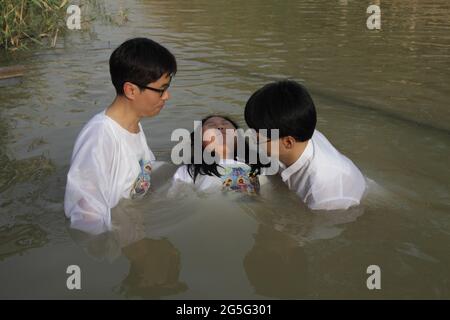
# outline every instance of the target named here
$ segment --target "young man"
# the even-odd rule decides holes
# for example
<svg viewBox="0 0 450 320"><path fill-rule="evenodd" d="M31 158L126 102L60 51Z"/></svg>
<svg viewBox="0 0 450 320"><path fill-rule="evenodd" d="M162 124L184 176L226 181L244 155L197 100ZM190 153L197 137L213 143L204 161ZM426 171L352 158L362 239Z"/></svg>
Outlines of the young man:
<svg viewBox="0 0 450 320"><path fill-rule="evenodd" d="M345 209L359 204L366 187L365 178L351 160L339 153L325 137L325 136L315 129L317 120L315 106L307 90L301 85L293 81L282 81L268 84L254 93L247 102L245 109L245 119L249 127L258 131L262 129L279 129L278 150L270 150L270 136L264 137L258 133L259 139L265 141L268 155L277 156L280 162L282 179L288 185L289 189L294 191L310 209L319 210L332 210Z"/></svg>
<svg viewBox="0 0 450 320"><path fill-rule="evenodd" d="M149 189L152 164L155 158L148 146L140 122L141 118L157 116L170 96L168 90L171 79L177 70L176 58L165 48L152 40L143 38L135 38L125 42L112 53L109 61L111 78L117 94L111 105L105 110L94 116L82 129L76 141L73 152L70 169L68 173L65 197L65 214L71 221L71 227L95 234L111 229L111 209L116 206L121 198L132 198L144 196Z"/></svg>

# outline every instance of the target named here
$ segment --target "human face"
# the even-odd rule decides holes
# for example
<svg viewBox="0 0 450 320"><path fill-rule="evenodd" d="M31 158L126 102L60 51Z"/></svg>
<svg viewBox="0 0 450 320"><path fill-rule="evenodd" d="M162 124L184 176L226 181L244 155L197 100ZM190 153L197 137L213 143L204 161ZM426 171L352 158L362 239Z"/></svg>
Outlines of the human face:
<svg viewBox="0 0 450 320"><path fill-rule="evenodd" d="M149 83L144 86L134 85L140 89L135 96L134 104L137 112L140 117L152 117L158 115L161 110L165 105L165 103L170 97L168 89L170 85L171 79L172 79L170 75L166 73L160 78L156 82Z"/></svg>
<svg viewBox="0 0 450 320"><path fill-rule="evenodd" d="M231 130L235 131L236 129L233 124L229 121L221 117L215 116L205 121L202 127L203 135L203 145L206 149L207 146L210 149L214 148L215 149L219 148L223 149L227 147L226 132L227 130ZM212 130L216 129L221 133L222 137L222 146L217 145L218 140L216 137L215 132L207 131L211 129ZM233 150L232 145L227 149ZM236 139L232 139L230 143L234 141Z"/></svg>

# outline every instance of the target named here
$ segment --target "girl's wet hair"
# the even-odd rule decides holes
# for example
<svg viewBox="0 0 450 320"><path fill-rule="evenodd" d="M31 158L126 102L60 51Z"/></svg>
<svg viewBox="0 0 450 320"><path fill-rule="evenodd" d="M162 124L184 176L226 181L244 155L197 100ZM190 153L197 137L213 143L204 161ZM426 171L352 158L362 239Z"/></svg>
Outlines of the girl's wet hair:
<svg viewBox="0 0 450 320"><path fill-rule="evenodd" d="M198 175L205 175L221 177L220 173L218 171L218 167L222 167L216 163L208 164L204 162L203 155L204 147L202 143L202 164L194 164L194 131L190 135L191 141L191 161L188 165L188 171L189 175L194 179L194 184ZM240 161L244 160L246 164L251 167L250 174L254 175L258 175L260 172L262 167L266 166L259 163L259 156L256 164L250 164L249 157L249 153L250 149L246 140L245 142L245 159L239 159ZM202 128L206 121L214 117L218 117L224 119L228 121L232 124L235 129L239 129L238 124L227 116L219 115L210 115L202 119ZM233 159L238 161L236 147ZM214 150L211 154L212 157L216 156Z"/></svg>

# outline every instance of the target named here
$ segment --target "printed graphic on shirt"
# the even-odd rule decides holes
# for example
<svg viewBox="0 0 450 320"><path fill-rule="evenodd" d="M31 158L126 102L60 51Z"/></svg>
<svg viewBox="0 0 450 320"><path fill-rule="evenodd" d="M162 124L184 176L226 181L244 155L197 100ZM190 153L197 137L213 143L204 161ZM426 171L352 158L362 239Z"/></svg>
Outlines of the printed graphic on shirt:
<svg viewBox="0 0 450 320"><path fill-rule="evenodd" d="M257 176L250 173L250 169L245 169L241 167L224 167L224 173L221 177L222 180L223 190L230 190L252 194L256 193L259 189L259 180Z"/></svg>
<svg viewBox="0 0 450 320"><path fill-rule="evenodd" d="M140 160L139 163L141 170L131 190L131 191L130 195L132 199L141 198L146 195L150 187L151 173L151 165L150 161L146 161Z"/></svg>

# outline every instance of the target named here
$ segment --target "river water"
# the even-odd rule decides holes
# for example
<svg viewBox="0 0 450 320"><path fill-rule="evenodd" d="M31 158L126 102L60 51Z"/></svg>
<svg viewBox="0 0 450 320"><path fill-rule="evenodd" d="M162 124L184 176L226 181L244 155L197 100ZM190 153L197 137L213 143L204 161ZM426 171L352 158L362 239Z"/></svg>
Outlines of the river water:
<svg viewBox="0 0 450 320"><path fill-rule="evenodd" d="M252 0L234 1L133 0L129 1L105 1L106 9L116 13L121 7L128 9L128 23L117 25L96 19L88 31L72 31L58 41L56 49L42 49L0 56L1 65L23 64L27 70L21 83L0 86L0 298L88 298L129 299L152 298L173 299L370 298L450 298L450 203L449 188L450 112L448 108L450 73L450 6L447 0L423 1L381 1L382 30L367 30L367 6L378 1L289 1ZM211 113L227 113L245 127L242 108L252 92L267 82L285 78L295 79L309 87L318 110L318 127L340 151L349 157L371 181L370 192L359 208L336 214L318 214L307 211L275 175L258 198L231 194L201 195L186 189L174 199L166 197L171 177L176 168L170 161L171 133L176 128L193 129L193 122ZM170 91L172 98L157 117L142 121L149 145L159 160L167 162L155 174L152 193L142 201L124 201L113 211L114 231L94 238L69 229L63 211L65 180L75 139L85 122L112 102L114 91L109 79L108 60L112 50L125 40L137 36L149 37L167 46L177 57L179 69ZM366 283L369 265L379 265L381 272L381 290L368 290ZM81 270L81 290L67 290L68 265L78 265Z"/></svg>

